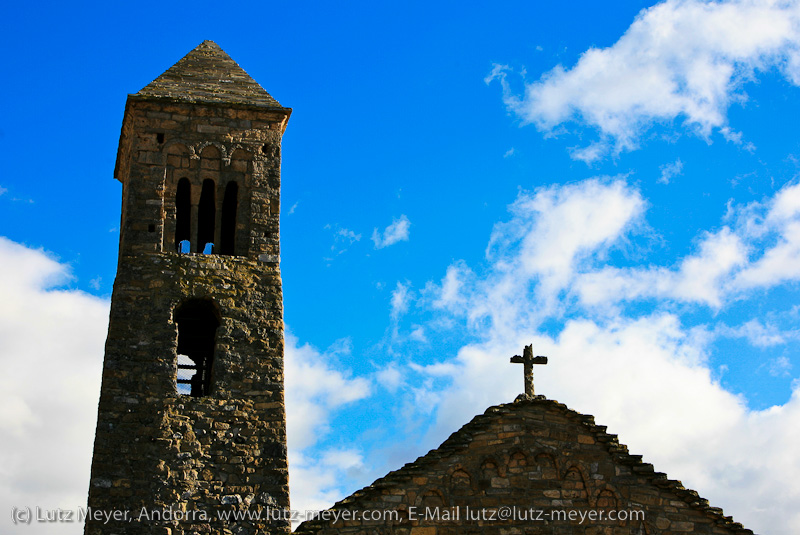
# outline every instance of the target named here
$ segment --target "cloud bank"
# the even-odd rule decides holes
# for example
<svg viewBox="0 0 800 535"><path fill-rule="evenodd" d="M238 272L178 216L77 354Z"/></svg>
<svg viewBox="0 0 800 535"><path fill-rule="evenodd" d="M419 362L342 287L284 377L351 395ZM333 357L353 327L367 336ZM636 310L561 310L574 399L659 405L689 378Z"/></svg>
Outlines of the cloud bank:
<svg viewBox="0 0 800 535"><path fill-rule="evenodd" d="M3 439L0 443L0 478L4 483L0 488L0 508L8 512L15 506L75 509L86 504L103 354L109 309L109 302L79 291L58 289L71 278L69 268L42 251L31 249L0 236L0 294L4 297L0 311L0 393L0 426L3 430ZM38 524L21 526L18 531L28 533L81 533L83 525L59 523L54 525Z"/></svg>

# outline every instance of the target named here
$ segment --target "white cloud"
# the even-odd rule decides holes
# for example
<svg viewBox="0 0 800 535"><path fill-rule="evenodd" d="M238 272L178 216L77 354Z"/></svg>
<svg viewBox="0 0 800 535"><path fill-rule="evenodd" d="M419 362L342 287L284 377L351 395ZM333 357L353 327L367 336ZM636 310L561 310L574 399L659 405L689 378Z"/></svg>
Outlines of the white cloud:
<svg viewBox="0 0 800 535"><path fill-rule="evenodd" d="M404 385L404 376L396 363L392 363L376 372L376 381L383 387L393 393L399 388Z"/></svg>
<svg viewBox="0 0 800 535"><path fill-rule="evenodd" d="M745 338L753 347L765 348L787 343L787 334L780 331L775 325L769 324L765 325L757 319L753 319L737 327L731 327L724 325L720 325L716 330L717 334L728 337L737 338ZM790 336L794 337L793 332Z"/></svg>
<svg viewBox="0 0 800 535"><path fill-rule="evenodd" d="M473 274L469 267L462 261L452 264L446 269L446 273L439 286L430 282L426 287L424 293L432 298L432 307L446 309L453 311L459 310L463 312L466 304L466 298L463 292L464 285L469 284Z"/></svg>
<svg viewBox="0 0 800 535"><path fill-rule="evenodd" d="M734 282L736 287L744 290L761 287L768 287L782 282L800 280L800 183L784 187L773 198L764 203L754 203L741 209L738 221L741 233L752 239L774 239L776 243L766 249L763 255L739 274Z"/></svg>
<svg viewBox="0 0 800 535"><path fill-rule="evenodd" d="M391 309L390 314L393 320L397 320L402 315L407 312L411 296L409 289L410 287L409 283L403 283L398 281L395 288L392 293L391 300Z"/></svg>
<svg viewBox="0 0 800 535"><path fill-rule="evenodd" d="M590 306L605 306L618 301L648 298L662 298L701 303L714 307L722 305L728 277L734 269L745 264L747 259L747 251L742 239L727 227L723 227L719 232L706 234L701 238L698 253L684 258L675 270L662 267L632 268L624 269L609 267L584 273L577 280L574 288L583 303Z"/></svg>
<svg viewBox="0 0 800 535"><path fill-rule="evenodd" d="M679 158L673 162L664 165L660 167L661 174L657 182L664 184L669 184L672 178L678 176L682 173L683 169L683 163Z"/></svg>
<svg viewBox="0 0 800 535"><path fill-rule="evenodd" d="M715 129L731 142L742 143L741 135L727 125L727 110L732 103L747 101L742 89L744 82L754 79L757 73L777 69L792 83L800 85L800 6L796 1L761 0L735 0L724 2L710 2L699 0L668 0L640 12L623 36L609 48L586 50L572 68L557 66L533 83L526 83L523 95L515 94L508 79L509 66L496 65L486 81L500 80L505 105L527 123L533 123L544 132L552 135L556 128L573 121L597 128L600 136L597 142L573 152L573 158L591 162L612 151L635 149L643 132L656 123L668 124L680 119L688 129L707 139Z"/></svg>
<svg viewBox="0 0 800 535"><path fill-rule="evenodd" d="M361 240L362 235L351 230L346 228L339 228L336 233L336 237L350 244Z"/></svg>
<svg viewBox="0 0 800 535"><path fill-rule="evenodd" d="M515 149L516 148L512 147L504 153L503 157L506 158L508 158L514 155L515 153ZM0 194L2 193L1 191Z"/></svg>
<svg viewBox="0 0 800 535"><path fill-rule="evenodd" d="M8 189L1 186L0 187L0 196L1 196L6 193L7 193Z"/></svg>
<svg viewBox="0 0 800 535"><path fill-rule="evenodd" d="M789 376L792 368L792 364L786 356L780 356L770 362L769 368L769 372L772 376L776 377L783 376Z"/></svg>
<svg viewBox="0 0 800 535"><path fill-rule="evenodd" d="M410 220L404 215L402 215L393 221L382 233L375 227L371 238L375 245L376 249L384 248L401 241L409 241Z"/></svg>
<svg viewBox="0 0 800 535"><path fill-rule="evenodd" d="M585 147L570 147L569 152L571 157L576 160L582 161L588 165L602 158L607 151L606 146L602 143L593 143Z"/></svg>
<svg viewBox="0 0 800 535"><path fill-rule="evenodd" d="M488 321L494 326L511 329L531 315L542 317L560 305L559 299L583 264L596 256L601 256L639 221L645 206L642 196L622 179L591 179L562 187L541 188L532 193L522 192L509 209L513 217L509 221L495 224L485 256L493 265L492 271L485 280L478 280L463 263L456 263L449 268L441 286L429 285L426 290L434 307L463 312L474 327ZM536 307L529 307L531 300L536 300Z"/></svg>
<svg viewBox="0 0 800 535"><path fill-rule="evenodd" d="M723 226L717 231L704 233L699 239L697 252L684 258L675 268L656 266L625 268L606 267L598 270L586 270L578 276L573 290L585 305L607 306L613 302L650 298L663 298L686 302L702 303L717 309L732 300L750 294L753 290L774 287L781 284L800 280L800 184L789 184L777 192L773 198L743 206L729 204L726 219L733 221L733 226Z"/></svg>
<svg viewBox="0 0 800 535"><path fill-rule="evenodd" d="M86 504L91 457L96 418L105 337L109 310L109 302L78 291L60 289L59 286L70 280L69 268L41 250L34 250L0 237L0 292L3 302L0 312L0 390L0 426L3 430L3 439L0 443L0 477L5 483L0 489L0 506L5 512L16 506L63 508L73 510ZM82 533L82 526L76 523L46 524L24 526L25 533Z"/></svg>
<svg viewBox="0 0 800 535"><path fill-rule="evenodd" d="M338 256L346 252L351 245L361 240L362 236L361 234L347 228L339 226L338 224L328 224L323 228L333 231L333 235L334 241L330 248L332 253ZM332 260L334 258L324 258L328 261Z"/></svg>
<svg viewBox="0 0 800 535"><path fill-rule="evenodd" d="M423 343L427 343L428 341L426 334L426 331L424 327L419 325L414 325L409 335L409 339L416 342Z"/></svg>

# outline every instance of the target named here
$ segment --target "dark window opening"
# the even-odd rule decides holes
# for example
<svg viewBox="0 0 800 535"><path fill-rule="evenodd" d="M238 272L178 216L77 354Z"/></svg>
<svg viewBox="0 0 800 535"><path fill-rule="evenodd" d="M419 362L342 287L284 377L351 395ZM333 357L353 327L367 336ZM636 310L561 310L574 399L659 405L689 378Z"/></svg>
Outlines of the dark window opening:
<svg viewBox="0 0 800 535"><path fill-rule="evenodd" d="M216 213L215 200L215 185L213 180L207 179L203 182L199 204L198 219L197 250L201 251L205 254L211 254L213 251ZM209 243L211 246L210 250L208 247Z"/></svg>
<svg viewBox="0 0 800 535"><path fill-rule="evenodd" d="M178 183L176 197L176 220L175 243L176 249L180 252L190 252L182 250L182 242L189 242L191 233L191 184L187 178L182 178Z"/></svg>
<svg viewBox="0 0 800 535"><path fill-rule="evenodd" d="M235 255L235 239L237 218L238 186L236 182L231 181L227 184L224 195L222 208L221 221L220 246L220 253L223 255Z"/></svg>
<svg viewBox="0 0 800 535"><path fill-rule="evenodd" d="M267 144L264 144L261 148L262 153L267 154L269 149Z"/></svg>
<svg viewBox="0 0 800 535"><path fill-rule="evenodd" d="M155 232L156 228L154 224L149 224L148 228L148 232L152 233Z"/></svg>
<svg viewBox="0 0 800 535"><path fill-rule="evenodd" d="M192 300L183 304L176 310L174 319L178 329L176 389L179 394L188 395L196 398L210 394L216 330L220 323L213 303L205 300Z"/></svg>
<svg viewBox="0 0 800 535"><path fill-rule="evenodd" d="M157 143L162 144L164 143L165 137L164 133L156 133Z"/></svg>

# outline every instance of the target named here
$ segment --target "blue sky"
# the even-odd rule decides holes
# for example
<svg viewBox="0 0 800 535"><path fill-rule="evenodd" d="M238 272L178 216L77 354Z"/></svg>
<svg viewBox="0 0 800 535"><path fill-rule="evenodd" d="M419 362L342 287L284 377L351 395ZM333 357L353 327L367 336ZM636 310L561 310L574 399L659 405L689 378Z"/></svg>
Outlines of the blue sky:
<svg viewBox="0 0 800 535"><path fill-rule="evenodd" d="M11 437L0 450L6 483L0 493L3 508L28 503L76 508L84 503L107 314L116 265L121 187L112 175L126 94L138 91L206 38L214 40L283 105L294 108L283 143L281 231L287 348L287 391L293 507L324 507L433 447L490 404L511 401L522 388L521 371L506 362L528 342L551 363L537 372L537 391L597 418L634 451L759 533L785 533L800 522L800 461L792 446L800 436L800 300L800 135L800 7L797 2L742 1L714 3L688 1L547 4L515 1L489 7L459 3L351 4L347 7L312 3L168 4L133 10L113 5L8 5L0 26L5 63L0 93L0 292L6 305L0 315L0 358L9 372L0 382L3 399L0 421ZM52 454L57 441L70 462L33 463Z"/></svg>

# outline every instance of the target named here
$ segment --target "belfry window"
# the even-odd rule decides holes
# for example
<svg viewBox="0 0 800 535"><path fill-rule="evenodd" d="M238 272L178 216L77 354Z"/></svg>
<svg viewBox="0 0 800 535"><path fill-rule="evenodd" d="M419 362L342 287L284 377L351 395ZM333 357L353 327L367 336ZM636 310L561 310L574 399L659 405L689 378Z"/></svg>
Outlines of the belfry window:
<svg viewBox="0 0 800 535"><path fill-rule="evenodd" d="M178 394L200 397L210 394L212 384L213 364L216 330L220 323L214 304L210 301L194 299L186 302L175 310L174 319L178 329L176 387Z"/></svg>
<svg viewBox="0 0 800 535"><path fill-rule="evenodd" d="M178 183L176 197L176 218L175 245L177 252L184 252L182 249L182 242L189 242L191 231L191 186L190 181L186 178L181 178Z"/></svg>
<svg viewBox="0 0 800 535"><path fill-rule="evenodd" d="M227 184L223 199L221 218L220 247L220 254L225 255L235 255L235 239L237 219L238 187L236 181L232 181Z"/></svg>
<svg viewBox="0 0 800 535"><path fill-rule="evenodd" d="M178 181L175 191L175 217L173 250L179 253L219 254L231 256L237 255L237 226L240 222L238 217L239 205L239 181L229 179L218 186L214 178L206 178L200 183L184 177Z"/></svg>
<svg viewBox="0 0 800 535"><path fill-rule="evenodd" d="M214 252L213 250L216 218L215 193L215 184L213 180L207 179L203 181L198 211L197 251L206 254L210 254Z"/></svg>

